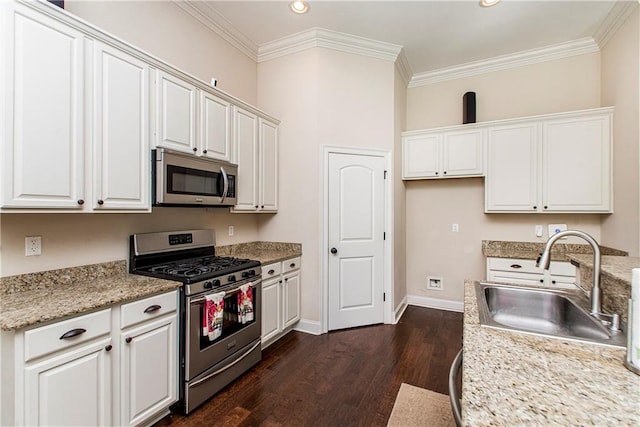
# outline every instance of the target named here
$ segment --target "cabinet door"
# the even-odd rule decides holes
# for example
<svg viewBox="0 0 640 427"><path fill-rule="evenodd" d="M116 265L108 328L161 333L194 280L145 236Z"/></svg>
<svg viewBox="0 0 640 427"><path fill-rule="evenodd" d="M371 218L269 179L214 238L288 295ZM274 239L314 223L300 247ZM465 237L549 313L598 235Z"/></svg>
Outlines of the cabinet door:
<svg viewBox="0 0 640 427"><path fill-rule="evenodd" d="M152 417L162 410L168 407L177 400L177 340L176 327L177 317L173 314L122 332L120 343L122 349L121 382L121 425L138 425Z"/></svg>
<svg viewBox="0 0 640 427"><path fill-rule="evenodd" d="M82 426L111 425L111 379L112 367L111 352L106 350L111 341L110 337L70 351L57 353L37 363L25 367L24 412L25 425L46 425L51 426L74 425Z"/></svg>
<svg viewBox="0 0 640 427"><path fill-rule="evenodd" d="M95 42L93 73L94 95L93 99L94 127L93 178L94 198L92 202L94 209L117 209L150 210L149 182L150 178L149 164L150 160L148 129L149 125L149 68L147 64L128 54L102 43Z"/></svg>
<svg viewBox="0 0 640 427"><path fill-rule="evenodd" d="M211 94L201 91L200 104L200 115L201 119L200 132L200 147L204 156L227 161L231 161L231 104Z"/></svg>
<svg viewBox="0 0 640 427"><path fill-rule="evenodd" d="M286 328L295 324L300 318L300 272L296 271L284 276L283 289L283 328Z"/></svg>
<svg viewBox="0 0 640 427"><path fill-rule="evenodd" d="M195 133L196 127L196 87L172 75L159 71L156 78L156 98L157 102L156 117L156 140L155 145L180 151L192 153L197 150Z"/></svg>
<svg viewBox="0 0 640 427"><path fill-rule="evenodd" d="M483 175L483 130L474 130L472 131L448 132L443 135L442 142L443 163L442 168L442 174L447 177L466 176L479 176Z"/></svg>
<svg viewBox="0 0 640 427"><path fill-rule="evenodd" d="M83 101L84 61L82 33L17 3L4 6L8 9L14 7L13 16L5 19L0 38L4 76L2 80L4 128L2 136L2 196L1 207L81 208L84 191L83 142ZM42 173L53 168L56 173Z"/></svg>
<svg viewBox="0 0 640 427"><path fill-rule="evenodd" d="M486 212L501 211L526 211L535 212L538 208L538 126L535 122L526 124L499 126L488 128L488 160L485 182Z"/></svg>
<svg viewBox="0 0 640 427"><path fill-rule="evenodd" d="M551 212L612 212L611 194L611 115L603 115L581 118L551 120L543 122L542 170L543 192L543 210Z"/></svg>
<svg viewBox="0 0 640 427"><path fill-rule="evenodd" d="M281 294L281 283L280 279L262 282L262 335L261 340L263 345L282 331L281 315L282 309L281 303L282 299Z"/></svg>
<svg viewBox="0 0 640 427"><path fill-rule="evenodd" d="M408 179L431 178L439 176L440 162L440 146L441 134L429 134L404 137L403 142L403 179Z"/></svg>
<svg viewBox="0 0 640 427"><path fill-rule="evenodd" d="M259 194L260 198L259 205L261 211L277 211L278 189L278 132L277 125L261 119L259 121L260 131L259 135L260 139L259 150L260 163L259 186Z"/></svg>
<svg viewBox="0 0 640 427"><path fill-rule="evenodd" d="M234 110L234 142L236 149L236 161L238 165L237 190L237 203L234 209L240 211L244 210L255 211L258 207L258 196L257 192L258 168L257 146L258 138L257 116L253 114L236 107Z"/></svg>

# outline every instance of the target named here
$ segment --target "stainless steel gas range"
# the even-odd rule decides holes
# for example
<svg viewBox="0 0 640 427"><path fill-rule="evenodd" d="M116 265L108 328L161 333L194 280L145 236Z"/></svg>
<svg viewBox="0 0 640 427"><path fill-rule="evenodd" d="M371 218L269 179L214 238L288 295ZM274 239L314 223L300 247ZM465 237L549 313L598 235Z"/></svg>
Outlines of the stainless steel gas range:
<svg viewBox="0 0 640 427"><path fill-rule="evenodd" d="M215 256L215 234L213 230L190 230L185 231L137 234L130 236L130 248L129 271L132 273L182 282L180 310L180 350L179 401L174 409L186 414L194 409L261 360L261 267L259 261Z"/></svg>

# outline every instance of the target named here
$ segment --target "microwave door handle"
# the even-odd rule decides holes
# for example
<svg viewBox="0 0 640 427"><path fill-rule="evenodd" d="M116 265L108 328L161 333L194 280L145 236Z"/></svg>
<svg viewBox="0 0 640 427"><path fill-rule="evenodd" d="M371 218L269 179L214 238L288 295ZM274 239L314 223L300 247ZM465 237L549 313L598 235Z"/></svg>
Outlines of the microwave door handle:
<svg viewBox="0 0 640 427"><path fill-rule="evenodd" d="M223 189L223 193L221 197L220 202L223 202L226 197L228 193L228 189L229 185L228 177L225 170L224 171L224 167L220 167L220 170L223 176L224 185Z"/></svg>

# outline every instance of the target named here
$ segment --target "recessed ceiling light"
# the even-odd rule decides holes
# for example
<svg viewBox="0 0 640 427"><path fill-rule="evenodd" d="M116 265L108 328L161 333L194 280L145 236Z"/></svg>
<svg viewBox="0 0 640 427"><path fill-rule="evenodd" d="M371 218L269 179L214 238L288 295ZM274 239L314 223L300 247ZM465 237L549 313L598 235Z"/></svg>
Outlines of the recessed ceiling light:
<svg viewBox="0 0 640 427"><path fill-rule="evenodd" d="M290 3L290 8L294 13L301 14L308 12L309 8L309 4L305 1L301 0L297 0Z"/></svg>
<svg viewBox="0 0 640 427"><path fill-rule="evenodd" d="M480 2L479 2L482 7L490 7L495 5L501 1L502 0L480 0Z"/></svg>

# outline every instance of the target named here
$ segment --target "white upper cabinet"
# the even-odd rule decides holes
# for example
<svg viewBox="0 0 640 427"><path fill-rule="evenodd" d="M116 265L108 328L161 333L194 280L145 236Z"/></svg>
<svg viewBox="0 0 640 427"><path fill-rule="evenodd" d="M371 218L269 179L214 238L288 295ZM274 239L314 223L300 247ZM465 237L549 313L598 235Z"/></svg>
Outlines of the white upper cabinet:
<svg viewBox="0 0 640 427"><path fill-rule="evenodd" d="M403 179L425 179L483 176L483 151L484 146L482 129L460 130L413 131L403 133Z"/></svg>
<svg viewBox="0 0 640 427"><path fill-rule="evenodd" d="M9 16L3 16L0 41L3 54L1 87L3 100L2 169L2 179L1 206L13 208L66 208L81 209L84 202L84 104L83 100L84 88L83 68L84 64L84 38L82 33L21 4L16 4L11 9L9 4L3 4L4 10Z"/></svg>
<svg viewBox="0 0 640 427"><path fill-rule="evenodd" d="M611 156L612 138L611 134L612 114L599 114L567 119L545 120L542 125L542 206L544 210L557 212L568 211L612 212L611 190L612 183Z"/></svg>
<svg viewBox="0 0 640 427"><path fill-rule="evenodd" d="M612 213L612 177L611 160L612 140L611 127L613 110L609 108L597 109L522 120L513 124L491 126L488 130L488 166L485 184L486 212L535 212Z"/></svg>
<svg viewBox="0 0 640 427"><path fill-rule="evenodd" d="M259 208L258 201L258 152L258 119L256 115L239 108L234 108L233 116L234 118L234 141L236 157L234 161L238 164L237 191L237 203L233 211L255 211Z"/></svg>
<svg viewBox="0 0 640 427"><path fill-rule="evenodd" d="M155 145L180 151L192 153L197 151L196 140L196 86L162 71L158 71L156 78L156 140Z"/></svg>
<svg viewBox="0 0 640 427"><path fill-rule="evenodd" d="M278 208L278 126L261 118L259 120L259 156L260 160L259 189L259 210L275 212Z"/></svg>
<svg viewBox="0 0 640 427"><path fill-rule="evenodd" d="M93 177L93 209L119 209L142 210L149 209L150 203L149 104L149 66L141 60L119 50L99 42L95 42L94 57L94 93L93 124L94 128Z"/></svg>
<svg viewBox="0 0 640 427"><path fill-rule="evenodd" d="M156 133L155 146L168 148L183 152L227 161L231 161L231 140L232 104L225 100L201 89L183 79L174 76L165 72L159 71L156 78Z"/></svg>
<svg viewBox="0 0 640 427"><path fill-rule="evenodd" d="M538 208L538 179L539 175L538 166L539 151L538 136L538 126L535 122L511 125L496 126L488 129L487 160L487 175L485 179L485 191L487 210L522 211L535 212Z"/></svg>
<svg viewBox="0 0 640 427"><path fill-rule="evenodd" d="M231 161L231 140L232 106L229 102L224 100L209 93L201 91L200 102L200 111L201 123L199 136L200 142L199 152L204 156L227 161Z"/></svg>

